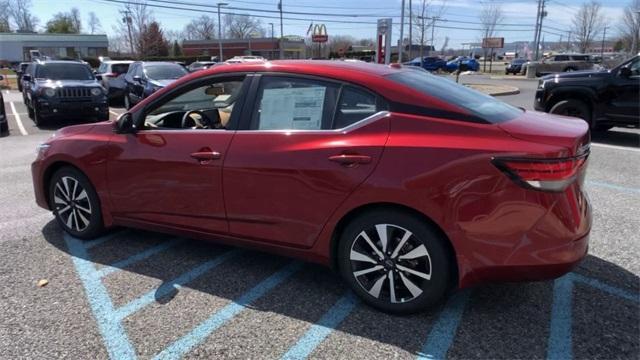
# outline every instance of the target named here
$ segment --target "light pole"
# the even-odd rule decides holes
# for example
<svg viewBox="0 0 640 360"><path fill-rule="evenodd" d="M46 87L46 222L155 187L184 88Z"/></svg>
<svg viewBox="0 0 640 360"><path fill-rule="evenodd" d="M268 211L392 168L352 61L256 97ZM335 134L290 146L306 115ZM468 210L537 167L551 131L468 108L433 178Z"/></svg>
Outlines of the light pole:
<svg viewBox="0 0 640 360"><path fill-rule="evenodd" d="M278 8L280 12L280 30L279 51L279 55L280 59L284 59L283 36L283 21L282 4L282 0L279 0L278 7Z"/></svg>
<svg viewBox="0 0 640 360"><path fill-rule="evenodd" d="M268 23L271 27L271 39L272 47L274 47L274 23ZM271 51L271 56L269 57L273 58L275 57L274 54L273 48Z"/></svg>
<svg viewBox="0 0 640 360"><path fill-rule="evenodd" d="M600 60L604 65L604 49L605 43L606 33L608 26L604 26L603 31L603 36L601 44L601 56Z"/></svg>
<svg viewBox="0 0 640 360"><path fill-rule="evenodd" d="M400 38L398 42L398 63L402 64L403 46L404 27L405 15L405 0L402 0L401 18L400 33Z"/></svg>
<svg viewBox="0 0 640 360"><path fill-rule="evenodd" d="M217 2L218 16L218 33L219 53L219 62L222 62L223 60L222 38L222 30L221 21L220 8L223 6L227 6L228 4L223 2L219 2L218 4Z"/></svg>
<svg viewBox="0 0 640 360"><path fill-rule="evenodd" d="M432 18L431 41L431 46L433 49L433 50L435 54L434 37L434 33L436 22L437 21L441 18L437 16L436 16Z"/></svg>

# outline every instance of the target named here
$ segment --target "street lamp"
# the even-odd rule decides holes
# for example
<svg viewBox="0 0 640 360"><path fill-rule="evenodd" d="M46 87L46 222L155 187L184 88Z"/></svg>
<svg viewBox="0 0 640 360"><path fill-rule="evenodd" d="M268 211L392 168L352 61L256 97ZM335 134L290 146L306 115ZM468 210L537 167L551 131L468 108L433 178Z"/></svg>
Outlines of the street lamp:
<svg viewBox="0 0 640 360"><path fill-rule="evenodd" d="M220 8L223 6L227 6L228 4L229 3L227 3L221 2L217 3L218 15L218 32L219 52L219 61L222 62L223 60L222 38L221 18L220 13Z"/></svg>

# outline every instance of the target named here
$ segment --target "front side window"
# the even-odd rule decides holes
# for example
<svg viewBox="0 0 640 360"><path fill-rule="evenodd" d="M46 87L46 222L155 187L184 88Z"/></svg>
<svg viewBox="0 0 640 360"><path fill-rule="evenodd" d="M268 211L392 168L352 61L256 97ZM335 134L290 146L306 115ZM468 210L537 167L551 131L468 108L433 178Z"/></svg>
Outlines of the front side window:
<svg viewBox="0 0 640 360"><path fill-rule="evenodd" d="M458 114L461 115L471 115L474 119L477 118L484 122L493 123L499 123L513 119L522 114L522 110L495 99L492 97L458 84L452 81L425 72L405 70L385 76L393 81L409 87L425 95L436 98L457 106L469 114Z"/></svg>
<svg viewBox="0 0 640 360"><path fill-rule="evenodd" d="M145 117L144 128L148 130L159 129L227 129L233 113L236 109L235 105L242 94L243 77L239 77L222 81L213 82L188 91L163 102L148 113Z"/></svg>
<svg viewBox="0 0 640 360"><path fill-rule="evenodd" d="M89 68L85 65L81 64L59 63L52 63L39 66L36 72L36 78L42 79L59 80L93 80L94 77Z"/></svg>

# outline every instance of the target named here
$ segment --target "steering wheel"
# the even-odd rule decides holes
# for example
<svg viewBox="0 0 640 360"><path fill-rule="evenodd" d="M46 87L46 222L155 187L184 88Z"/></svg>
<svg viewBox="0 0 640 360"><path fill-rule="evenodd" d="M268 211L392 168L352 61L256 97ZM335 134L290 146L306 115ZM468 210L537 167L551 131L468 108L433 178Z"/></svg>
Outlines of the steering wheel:
<svg viewBox="0 0 640 360"><path fill-rule="evenodd" d="M181 123L181 128L184 129L188 128L195 129L203 129L211 124L211 120L205 115L203 111L199 110L190 110L185 113L182 118ZM201 120L197 120L197 119L190 116L193 114L199 115Z"/></svg>

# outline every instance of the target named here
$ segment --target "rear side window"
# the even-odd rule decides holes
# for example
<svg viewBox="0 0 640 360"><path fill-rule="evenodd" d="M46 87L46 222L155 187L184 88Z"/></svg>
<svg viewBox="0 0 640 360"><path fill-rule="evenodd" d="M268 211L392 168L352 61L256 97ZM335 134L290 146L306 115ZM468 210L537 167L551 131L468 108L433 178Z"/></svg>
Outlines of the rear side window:
<svg viewBox="0 0 640 360"><path fill-rule="evenodd" d="M129 64L112 64L111 67L111 72L119 75L127 73L129 66Z"/></svg>
<svg viewBox="0 0 640 360"><path fill-rule="evenodd" d="M338 129L346 127L373 115L378 112L377 101L377 97L374 95L364 90L349 86L344 86L342 90L335 117L333 124L333 129Z"/></svg>
<svg viewBox="0 0 640 360"><path fill-rule="evenodd" d="M521 114L522 110L495 99L489 96L444 78L432 75L427 72L411 70L400 71L386 76L390 80L409 87L422 94L442 100L458 107L465 112L451 112L433 108L423 108L415 109L416 107L408 105L394 104L400 113L411 107L411 112L418 112L423 115L474 122L494 123L501 123L515 118Z"/></svg>
<svg viewBox="0 0 640 360"><path fill-rule="evenodd" d="M274 76L265 76L261 80L256 100L256 105L250 126L250 130L314 130L329 129L334 112L339 86L332 83L309 79Z"/></svg>

